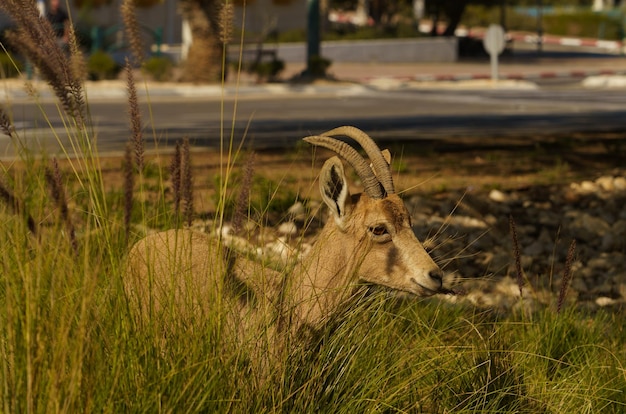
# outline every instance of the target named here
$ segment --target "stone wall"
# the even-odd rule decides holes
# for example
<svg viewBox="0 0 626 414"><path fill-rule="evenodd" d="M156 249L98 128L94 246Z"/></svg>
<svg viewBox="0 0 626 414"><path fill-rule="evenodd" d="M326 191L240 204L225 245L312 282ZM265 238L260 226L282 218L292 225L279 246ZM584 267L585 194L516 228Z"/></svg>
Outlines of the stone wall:
<svg viewBox="0 0 626 414"><path fill-rule="evenodd" d="M330 41L322 42L321 49L322 56L334 62L361 62L365 63L398 62L455 62L458 57L458 38L427 38L367 40L361 41ZM263 49L276 50L278 58L286 62L306 62L306 43L283 43L281 44L266 44ZM234 57L238 55L238 47L230 47L229 54ZM256 45L248 45L247 49L255 49Z"/></svg>

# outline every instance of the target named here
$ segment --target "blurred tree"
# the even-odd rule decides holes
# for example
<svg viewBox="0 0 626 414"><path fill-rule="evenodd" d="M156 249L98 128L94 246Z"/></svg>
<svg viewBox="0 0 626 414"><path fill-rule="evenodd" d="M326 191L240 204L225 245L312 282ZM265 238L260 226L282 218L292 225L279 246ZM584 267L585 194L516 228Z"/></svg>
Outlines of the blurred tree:
<svg viewBox="0 0 626 414"><path fill-rule="evenodd" d="M226 20L225 13L221 13L224 7L224 0L179 0L179 9L184 20L189 26L192 40L184 66L183 80L193 82L216 82L221 80L224 52L223 34L225 26L229 26L233 23Z"/></svg>
<svg viewBox="0 0 626 414"><path fill-rule="evenodd" d="M224 52L224 43L228 41L226 37L232 26L232 3L226 5L227 0L178 0L179 10L184 21L190 29L192 41L189 48L183 70L183 80L194 82L217 82L221 80L222 75ZM78 7L97 7L111 2L113 0L74 0ZM148 8L162 2L162 0L132 0L135 7Z"/></svg>
<svg viewBox="0 0 626 414"><path fill-rule="evenodd" d="M79 8L98 8L98 7L111 4L114 0L74 0L74 5ZM141 8L146 8L151 7L157 4L162 2L162 0L134 0L135 6Z"/></svg>
<svg viewBox="0 0 626 414"><path fill-rule="evenodd" d="M433 26L431 31L431 35L453 36L462 18L467 5L472 4L477 4L487 6L502 7L506 3L511 3L511 0L426 0L426 9L433 20ZM446 27L443 32L439 33L437 29L437 23L442 15L446 17L447 23Z"/></svg>

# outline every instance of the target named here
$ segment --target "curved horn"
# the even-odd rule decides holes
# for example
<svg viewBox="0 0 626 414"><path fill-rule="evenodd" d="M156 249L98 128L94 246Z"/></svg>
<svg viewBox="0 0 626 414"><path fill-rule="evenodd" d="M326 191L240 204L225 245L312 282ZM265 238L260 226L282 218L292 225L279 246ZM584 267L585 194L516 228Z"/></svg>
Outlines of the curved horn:
<svg viewBox="0 0 626 414"><path fill-rule="evenodd" d="M323 133L322 136L329 136L344 135L353 139L359 143L365 151L372 162L374 171L387 194L394 194L395 190L393 182L391 170L389 164L385 159L380 149L372 139L364 131L352 126L342 126Z"/></svg>
<svg viewBox="0 0 626 414"><path fill-rule="evenodd" d="M302 139L310 144L324 147L336 153L347 161L357 173L363 183L364 189L370 198L377 199L382 199L385 195L380 183L367 163L356 150L345 143L334 138L323 136L309 136Z"/></svg>

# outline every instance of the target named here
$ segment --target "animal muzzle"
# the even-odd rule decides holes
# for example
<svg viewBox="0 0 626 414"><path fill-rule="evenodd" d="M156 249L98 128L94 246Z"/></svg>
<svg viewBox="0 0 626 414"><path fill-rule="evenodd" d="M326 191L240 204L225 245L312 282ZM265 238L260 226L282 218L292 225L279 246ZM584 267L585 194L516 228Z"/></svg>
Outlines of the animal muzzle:
<svg viewBox="0 0 626 414"><path fill-rule="evenodd" d="M427 271L425 271L422 277L418 279L414 277L410 279L417 291L418 295L423 296L431 296L438 293L447 293L450 291L444 287L443 280L443 273L438 267Z"/></svg>

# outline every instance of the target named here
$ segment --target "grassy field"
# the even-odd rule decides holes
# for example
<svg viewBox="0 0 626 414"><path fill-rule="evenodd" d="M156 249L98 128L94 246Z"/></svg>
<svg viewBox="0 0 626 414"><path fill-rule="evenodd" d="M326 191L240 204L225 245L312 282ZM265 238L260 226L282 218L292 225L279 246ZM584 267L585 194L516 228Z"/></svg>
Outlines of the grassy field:
<svg viewBox="0 0 626 414"><path fill-rule="evenodd" d="M207 164L183 143L173 157L145 157L131 83L129 93L132 132L124 159L103 159L92 145L87 103L80 101L80 85L58 73L42 70L56 87L73 146L59 160L22 149L24 138L12 127L7 108L1 107L0 130L14 142L21 158L0 162L0 389L3 413L147 412L191 413L196 412L367 412L622 413L626 408L626 318L621 310L593 310L569 305L560 312L548 307L531 312L486 310L435 299L398 298L385 289L365 286L321 328L293 340L283 358L261 373L256 360L274 351L270 345L239 343L225 333L223 323L227 310L216 306L207 318L182 321L174 308L169 310L173 328L165 338L157 326L137 323L123 286L128 248L151 229L177 228L199 216L214 230L242 210L260 223L279 221L283 210L297 197L315 198L312 182L318 169L318 161L295 153L279 159L269 153L258 156L282 166L306 165L307 176L285 174L267 165L247 174L243 155L229 150L228 145ZM413 171L413 163L402 157L394 166L402 171L400 185L405 190L421 185L434 189L468 185L462 172L482 163L464 154L467 165L443 156L438 162L447 171L457 170L458 177ZM517 180L550 182L576 173L550 164L538 174L517 174ZM247 200L243 209L237 206L237 183L243 183L239 186L258 189L264 196ZM512 186L520 182L494 181L503 171L482 172L480 186ZM506 155L490 153L512 168L530 168L515 155L516 163L507 162Z"/></svg>
<svg viewBox="0 0 626 414"><path fill-rule="evenodd" d="M158 331L136 326L121 286L126 248L121 216L115 212L123 209L116 194L99 194L96 183L85 183L85 194L72 194L69 198L86 200L72 209L82 210L82 220L76 219L75 244L68 235L67 224L55 218L60 213L50 203L46 184L34 168L31 178L20 178L17 189L29 190L22 209L46 224L37 235L32 234L23 214L14 214L2 203L0 313L3 412L452 412L623 412L626 405L625 320L623 313L567 308L558 314L551 308L528 314L478 309L437 300L396 300L384 290L365 287L361 297L332 319L330 325L293 347L283 362L272 368L270 377L258 377L248 348L221 334L219 308L210 318L190 324L180 323L177 333L167 338L166 347ZM159 214L146 207L146 216ZM94 208L100 198L103 212ZM177 320L175 308L170 318Z"/></svg>
<svg viewBox="0 0 626 414"><path fill-rule="evenodd" d="M170 159L145 157L143 169L128 170L135 153L125 159L106 159L87 151L86 157L56 161L24 154L19 161L3 162L0 243L0 307L2 408L6 412L489 412L623 412L626 407L626 348L625 315L619 310L593 310L571 305L558 314L550 307L527 314L520 311L482 310L437 299L399 300L384 290L365 286L360 298L333 317L330 324L306 340L295 343L283 361L271 369L271 375L258 375L254 359L272 349L251 349L235 342L221 331L222 310L216 309L211 318L193 322L179 321L179 330L167 338L165 347L159 330L137 326L122 286L127 248L150 228L176 228L184 221L182 206L176 214ZM269 162L254 184L274 195L253 201L258 220L279 221L281 208L293 199L296 186L311 192L317 161L263 154L258 157L288 166L308 162L308 180L276 171ZM194 168L197 179L194 205L210 223L217 223L222 211L230 219L224 179L218 173L229 168L216 163L209 172L205 163ZM432 177L431 189L464 184L468 177ZM556 180L549 167L526 180ZM404 171L404 188L412 187L419 174ZM231 177L234 189L240 181L243 167L237 166ZM79 128L66 133L76 135L76 146L85 146ZM131 173L131 205L123 184ZM515 185L492 178L491 185ZM177 320L175 308L170 317Z"/></svg>

